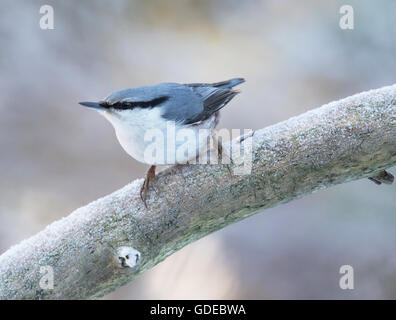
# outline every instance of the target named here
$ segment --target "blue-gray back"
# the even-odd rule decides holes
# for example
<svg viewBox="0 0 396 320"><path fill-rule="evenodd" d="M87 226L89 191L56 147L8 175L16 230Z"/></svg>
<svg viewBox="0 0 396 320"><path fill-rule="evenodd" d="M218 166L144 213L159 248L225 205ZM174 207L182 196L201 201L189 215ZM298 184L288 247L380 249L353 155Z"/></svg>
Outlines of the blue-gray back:
<svg viewBox="0 0 396 320"><path fill-rule="evenodd" d="M182 124L190 124L206 120L213 114L226 105L238 92L231 89L235 86L243 82L245 79L238 78L211 84L203 83L182 84L172 83L163 83L152 86L147 86L122 90L112 93L104 99L103 103L110 107L121 109L129 109L137 107L143 107L148 108L159 107L163 110L161 114L164 119L178 122Z"/></svg>

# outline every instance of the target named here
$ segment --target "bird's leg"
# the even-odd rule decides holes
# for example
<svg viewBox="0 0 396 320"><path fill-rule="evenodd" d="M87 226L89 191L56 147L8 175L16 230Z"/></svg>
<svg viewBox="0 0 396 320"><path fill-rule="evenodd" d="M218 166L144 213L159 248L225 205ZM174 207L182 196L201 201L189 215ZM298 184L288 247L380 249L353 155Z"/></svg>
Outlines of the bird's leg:
<svg viewBox="0 0 396 320"><path fill-rule="evenodd" d="M375 184L380 185L383 183L386 184L392 184L394 180L394 176L386 171L384 169L374 176L367 178L370 180L374 182Z"/></svg>
<svg viewBox="0 0 396 320"><path fill-rule="evenodd" d="M143 183L140 191L140 195L143 202L146 208L147 208L146 200L146 196L148 191L150 182L155 178L155 170L156 166L152 165L149 169L146 174L146 177Z"/></svg>
<svg viewBox="0 0 396 320"><path fill-rule="evenodd" d="M215 148L217 145L218 159L220 164L224 158L228 158L230 164L233 164L233 162L230 156L225 152L224 151L222 144L223 143L220 143L214 130L212 131L212 135L213 143L215 144ZM225 164L229 172L230 176L232 176L230 165L227 163Z"/></svg>
<svg viewBox="0 0 396 320"><path fill-rule="evenodd" d="M241 143L247 139L247 138L252 137L253 137L253 136L255 132L256 131L252 130L250 132L244 135L239 137L238 140L239 143Z"/></svg>

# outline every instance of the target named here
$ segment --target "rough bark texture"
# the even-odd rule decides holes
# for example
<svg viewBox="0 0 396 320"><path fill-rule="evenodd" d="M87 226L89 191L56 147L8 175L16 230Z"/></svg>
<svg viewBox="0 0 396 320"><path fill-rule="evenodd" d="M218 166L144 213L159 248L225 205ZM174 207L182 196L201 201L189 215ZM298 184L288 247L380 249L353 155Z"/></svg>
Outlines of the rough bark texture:
<svg viewBox="0 0 396 320"><path fill-rule="evenodd" d="M250 175L230 176L225 165L190 165L171 168L162 171L153 184L147 199L148 210L144 206L139 196L142 179L137 180L119 190L84 207L78 209L68 216L49 225L45 230L13 247L0 256L0 297L4 299L47 299L98 298L125 284L184 246L210 233L263 210L330 186L371 176L381 170L396 165L396 85L363 93L326 105L280 123L255 132L253 136L252 170ZM39 288L40 266L52 266L54 271L54 288L49 290ZM136 265L131 259L127 253L139 251L140 255ZM245 148L246 140L239 143ZM126 252L122 257L119 251Z"/></svg>

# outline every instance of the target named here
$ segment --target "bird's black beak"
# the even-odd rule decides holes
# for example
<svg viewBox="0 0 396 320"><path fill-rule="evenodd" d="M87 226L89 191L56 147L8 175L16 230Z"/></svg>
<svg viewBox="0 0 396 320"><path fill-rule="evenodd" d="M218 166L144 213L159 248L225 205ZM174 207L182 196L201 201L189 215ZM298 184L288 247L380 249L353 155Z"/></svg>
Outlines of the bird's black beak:
<svg viewBox="0 0 396 320"><path fill-rule="evenodd" d="M90 108L98 110L102 110L103 111L107 109L99 103L95 102L79 102L80 105Z"/></svg>

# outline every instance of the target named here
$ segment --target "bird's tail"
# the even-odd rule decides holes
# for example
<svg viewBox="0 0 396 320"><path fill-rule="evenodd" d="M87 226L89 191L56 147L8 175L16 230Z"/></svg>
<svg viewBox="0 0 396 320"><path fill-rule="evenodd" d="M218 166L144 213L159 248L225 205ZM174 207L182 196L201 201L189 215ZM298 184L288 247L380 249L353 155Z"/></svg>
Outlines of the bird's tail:
<svg viewBox="0 0 396 320"><path fill-rule="evenodd" d="M223 89L229 89L242 83L246 81L245 80L244 78L234 78L232 79L220 82L214 83L211 84L211 86Z"/></svg>

